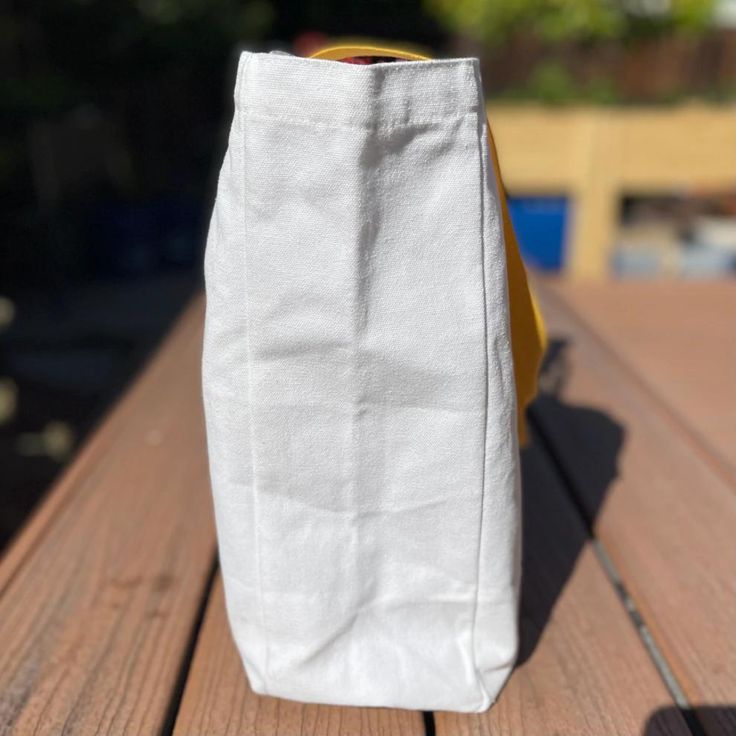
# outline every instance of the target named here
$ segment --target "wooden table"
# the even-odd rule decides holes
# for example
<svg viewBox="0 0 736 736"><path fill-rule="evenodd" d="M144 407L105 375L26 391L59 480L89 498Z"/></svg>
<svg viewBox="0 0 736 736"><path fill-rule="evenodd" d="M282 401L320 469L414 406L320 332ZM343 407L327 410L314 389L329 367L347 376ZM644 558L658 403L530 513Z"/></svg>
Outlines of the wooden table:
<svg viewBox="0 0 736 736"><path fill-rule="evenodd" d="M199 385L203 301L194 302L139 378L104 421L47 496L0 564L0 734L170 734L183 735L366 734L653 736L734 736L736 727L736 283L629 283L586 286L547 281L536 285L553 341L542 379L544 391L530 413L535 442L523 452L525 550L522 617L523 649L519 664L496 705L484 714L466 715L308 705L258 696L250 691L227 627L216 557Z"/></svg>
<svg viewBox="0 0 736 736"><path fill-rule="evenodd" d="M544 105L497 102L488 106L489 117L498 147L505 186L510 194L522 196L566 196L570 203L565 252L565 271L573 279L605 279L609 273L622 201L626 195L647 196L702 194L731 191L736 187L736 105L689 101L680 104L653 106Z"/></svg>

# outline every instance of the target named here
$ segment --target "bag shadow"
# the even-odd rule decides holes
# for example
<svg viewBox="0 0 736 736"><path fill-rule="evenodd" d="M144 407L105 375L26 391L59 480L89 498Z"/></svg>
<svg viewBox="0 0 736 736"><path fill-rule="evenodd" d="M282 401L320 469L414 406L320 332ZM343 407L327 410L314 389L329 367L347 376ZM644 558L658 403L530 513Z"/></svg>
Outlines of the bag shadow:
<svg viewBox="0 0 736 736"><path fill-rule="evenodd" d="M540 393L528 412L532 442L521 451L523 489L522 512L523 541L521 601L521 642L517 666L524 663L534 651L583 548L590 540L590 531L612 485L618 474L617 464L625 433L623 427L606 414L591 407L572 405L562 398L563 389L569 378L570 366L567 354L570 344L568 340L553 339L550 344L540 372ZM551 425L563 432L574 426L576 433L584 433L588 442L594 442L598 450L594 463L587 463L585 469L585 488L579 488L569 477L564 465L556 461L553 446L544 431ZM539 422L540 415L544 415L545 421Z"/></svg>

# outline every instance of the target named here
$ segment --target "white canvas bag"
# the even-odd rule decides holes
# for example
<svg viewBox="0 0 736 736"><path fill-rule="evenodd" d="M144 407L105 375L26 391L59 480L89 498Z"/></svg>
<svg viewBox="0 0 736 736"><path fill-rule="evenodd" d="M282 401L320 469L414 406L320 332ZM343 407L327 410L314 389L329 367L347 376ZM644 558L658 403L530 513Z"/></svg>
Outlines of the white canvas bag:
<svg viewBox="0 0 736 736"><path fill-rule="evenodd" d="M480 712L491 705L509 674L517 654L517 619L520 567L520 486L516 410L502 221L491 158L478 59L462 58L355 65L285 54L245 51L240 58L235 89L235 109L204 256L207 304L203 362L203 386L210 466L221 564L230 626L254 691L305 702Z"/></svg>

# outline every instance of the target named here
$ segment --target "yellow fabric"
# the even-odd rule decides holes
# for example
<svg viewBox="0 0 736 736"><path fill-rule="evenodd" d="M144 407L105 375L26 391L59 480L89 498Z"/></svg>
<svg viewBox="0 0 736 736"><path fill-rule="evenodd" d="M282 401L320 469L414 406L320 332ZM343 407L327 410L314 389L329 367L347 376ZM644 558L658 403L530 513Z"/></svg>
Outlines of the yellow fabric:
<svg viewBox="0 0 736 736"><path fill-rule="evenodd" d="M525 414L526 408L536 395L539 369L547 344L546 331L542 316L529 285L525 269L520 254L518 244L509 214L496 148L489 121L488 125L489 143L493 159L496 182L500 197L503 217L510 305L510 321L515 380L517 393L519 444L525 444L528 438ZM412 50L406 45L401 48L352 42L326 46L312 53L309 57L336 60L353 56L386 56L414 60L427 60L433 58Z"/></svg>

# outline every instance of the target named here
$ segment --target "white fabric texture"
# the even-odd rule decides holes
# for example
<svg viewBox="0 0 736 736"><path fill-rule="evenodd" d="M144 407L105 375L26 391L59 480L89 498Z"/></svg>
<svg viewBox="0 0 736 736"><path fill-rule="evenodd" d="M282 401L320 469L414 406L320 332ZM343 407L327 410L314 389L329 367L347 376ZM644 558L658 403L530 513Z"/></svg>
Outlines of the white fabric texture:
<svg viewBox="0 0 736 736"><path fill-rule="evenodd" d="M239 59L233 120L212 214L205 255L206 315L203 361L203 389L210 468L221 565L230 625L253 691L305 702L478 712L493 704L516 658L520 559L520 473L502 219L492 166L478 60L473 57L360 65L275 53L245 51Z"/></svg>

